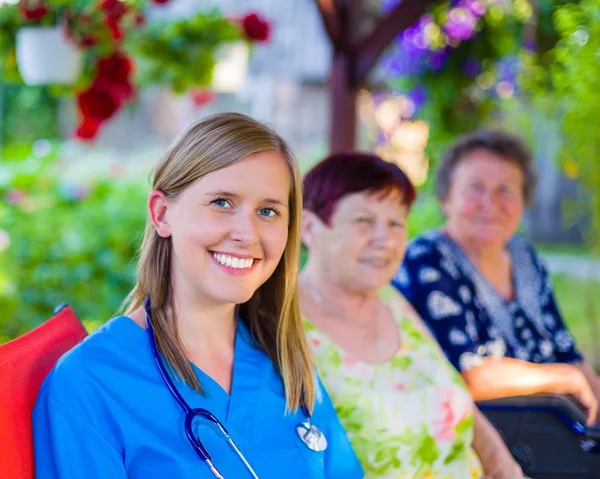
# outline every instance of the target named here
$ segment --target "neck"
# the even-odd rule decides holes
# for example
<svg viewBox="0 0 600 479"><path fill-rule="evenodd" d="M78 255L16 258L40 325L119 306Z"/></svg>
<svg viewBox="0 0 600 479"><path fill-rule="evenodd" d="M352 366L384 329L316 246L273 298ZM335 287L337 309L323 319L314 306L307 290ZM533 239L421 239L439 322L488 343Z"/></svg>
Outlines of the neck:
<svg viewBox="0 0 600 479"><path fill-rule="evenodd" d="M503 243L483 244L475 239L460 233L458 228L453 227L452 223L448 223L445 228L445 232L454 242L458 244L472 261L480 267L490 266L494 266L505 261L505 257L506 247Z"/></svg>
<svg viewBox="0 0 600 479"><path fill-rule="evenodd" d="M217 348L233 346L235 339L236 326L235 305L213 302L201 297L196 293L182 288L174 288L174 305L179 335L190 352L199 349L209 350Z"/></svg>
<svg viewBox="0 0 600 479"><path fill-rule="evenodd" d="M309 259L299 276L301 287L311 293L314 299L319 303L319 299L315 298L316 295L326 303L335 305L339 308L355 312L362 310L371 305L377 297L377 290L356 290L339 283L328 275L324 268L320 267L316 262Z"/></svg>

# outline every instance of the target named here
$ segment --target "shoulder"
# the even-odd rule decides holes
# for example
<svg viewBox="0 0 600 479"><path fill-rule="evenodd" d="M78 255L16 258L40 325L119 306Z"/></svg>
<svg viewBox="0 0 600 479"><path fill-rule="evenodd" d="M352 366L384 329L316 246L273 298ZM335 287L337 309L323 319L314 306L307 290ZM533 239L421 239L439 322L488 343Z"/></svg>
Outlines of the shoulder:
<svg viewBox="0 0 600 479"><path fill-rule="evenodd" d="M45 395L47 399L59 402L66 405L75 401L85 401L97 396L97 391L103 387L110 385L113 378L118 374L131 369L131 364L138 364L142 361L137 360L135 351L139 351L139 344L145 338L143 330L127 317L121 316L110 320L62 356L57 362L45 380L40 397Z"/></svg>
<svg viewBox="0 0 600 479"><path fill-rule="evenodd" d="M527 260L532 262L535 267L538 271L543 272L547 269L545 262L538 253L532 243L524 238L517 236L513 236L509 241L508 246L514 261L527 264L521 259L527 258Z"/></svg>
<svg viewBox="0 0 600 479"><path fill-rule="evenodd" d="M435 257L441 256L440 246L442 233L439 230L435 229L416 237L409 242L406 252L405 259L409 261L418 259L421 260L424 258Z"/></svg>

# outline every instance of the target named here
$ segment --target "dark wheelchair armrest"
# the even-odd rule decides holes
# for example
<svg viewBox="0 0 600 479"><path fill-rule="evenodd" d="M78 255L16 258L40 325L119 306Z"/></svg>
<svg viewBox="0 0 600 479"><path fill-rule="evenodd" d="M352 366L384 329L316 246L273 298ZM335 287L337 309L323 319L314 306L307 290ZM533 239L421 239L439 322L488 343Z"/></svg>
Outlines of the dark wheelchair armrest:
<svg viewBox="0 0 600 479"><path fill-rule="evenodd" d="M548 395L541 395L519 396L490 400L477 403L478 407L483 411L514 411L515 413L529 411L541 411L550 413L558 418L576 435L595 440L600 440L600 425L591 426L586 426L586 414L584 409L573 399L568 396L550 394Z"/></svg>
<svg viewBox="0 0 600 479"><path fill-rule="evenodd" d="M555 395L534 395L512 397L480 402L476 404L482 412L498 430L512 454L527 475L536 479L598 479L600 475L600 426L586 427L586 413L575 400L567 396Z"/></svg>

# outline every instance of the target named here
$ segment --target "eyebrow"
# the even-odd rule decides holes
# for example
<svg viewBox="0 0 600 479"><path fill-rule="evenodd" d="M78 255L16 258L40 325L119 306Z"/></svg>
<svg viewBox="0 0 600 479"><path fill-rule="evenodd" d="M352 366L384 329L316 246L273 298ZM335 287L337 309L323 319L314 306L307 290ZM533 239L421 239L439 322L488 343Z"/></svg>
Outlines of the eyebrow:
<svg viewBox="0 0 600 479"><path fill-rule="evenodd" d="M223 190L217 190L211 191L206 193L205 196L213 197L218 196L227 197L235 199L239 199L240 196L237 194ZM262 202L263 201L267 203L273 204L284 207L288 207L287 201L283 201L278 199L270 198L263 198Z"/></svg>

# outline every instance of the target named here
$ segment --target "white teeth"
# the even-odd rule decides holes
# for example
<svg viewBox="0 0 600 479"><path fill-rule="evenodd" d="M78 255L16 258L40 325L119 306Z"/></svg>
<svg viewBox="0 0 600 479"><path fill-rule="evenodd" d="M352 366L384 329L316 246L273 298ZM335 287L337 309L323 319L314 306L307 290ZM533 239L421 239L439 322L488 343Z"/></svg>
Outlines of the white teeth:
<svg viewBox="0 0 600 479"><path fill-rule="evenodd" d="M250 268L253 264L254 260L251 258L239 258L227 255L217 253L213 253L213 256L219 263L229 267L239 269L243 269Z"/></svg>

